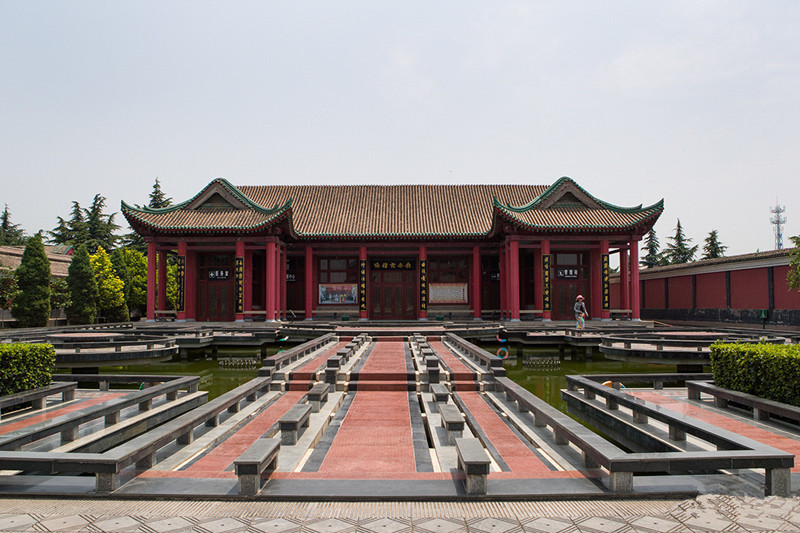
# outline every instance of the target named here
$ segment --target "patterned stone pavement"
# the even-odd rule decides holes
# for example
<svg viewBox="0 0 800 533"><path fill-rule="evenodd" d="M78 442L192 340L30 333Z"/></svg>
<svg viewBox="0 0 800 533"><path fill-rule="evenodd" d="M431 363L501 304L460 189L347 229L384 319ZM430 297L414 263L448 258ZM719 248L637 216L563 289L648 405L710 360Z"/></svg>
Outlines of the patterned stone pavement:
<svg viewBox="0 0 800 533"><path fill-rule="evenodd" d="M254 502L143 500L94 500L0 499L0 532L46 532L231 533L468 533L585 533L737 532L800 531L800 498L750 498L719 495L709 495L686 501L642 500L599 501L426 503L422 502Z"/></svg>

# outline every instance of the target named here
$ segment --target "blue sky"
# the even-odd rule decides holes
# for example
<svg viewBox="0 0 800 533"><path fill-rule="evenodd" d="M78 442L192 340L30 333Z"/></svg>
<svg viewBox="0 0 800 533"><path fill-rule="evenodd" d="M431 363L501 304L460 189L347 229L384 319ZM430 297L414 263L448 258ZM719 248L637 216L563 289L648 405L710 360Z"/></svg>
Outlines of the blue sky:
<svg viewBox="0 0 800 533"><path fill-rule="evenodd" d="M679 217L689 237L699 244L715 228L731 254L774 248L769 208L778 200L787 207L785 236L800 234L800 2L688 2L408 2L148 2L8 1L0 3L0 204L8 204L13 220L30 232L55 227L57 215L68 216L72 199L88 206L97 191L107 197L110 211L119 211L119 202L144 203L156 177L175 200L188 199L218 175L236 184L332 183L549 183L569 175L597 197L619 205L651 204L664 197L666 209L656 228L663 246Z"/></svg>

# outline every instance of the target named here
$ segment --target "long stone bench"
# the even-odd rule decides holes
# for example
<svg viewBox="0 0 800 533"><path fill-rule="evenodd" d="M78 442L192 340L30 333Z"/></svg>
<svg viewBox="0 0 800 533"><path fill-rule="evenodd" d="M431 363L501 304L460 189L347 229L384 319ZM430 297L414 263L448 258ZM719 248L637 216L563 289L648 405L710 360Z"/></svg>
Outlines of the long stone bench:
<svg viewBox="0 0 800 533"><path fill-rule="evenodd" d="M708 381L687 381L688 398L692 400L699 400L702 392L714 397L715 406L722 408L728 407L728 402L732 402L752 408L754 420L768 420L771 415L777 415L796 422L800 422L800 407L790 405L749 394L719 387Z"/></svg>
<svg viewBox="0 0 800 533"><path fill-rule="evenodd" d="M321 407L327 400L331 386L327 383L319 382L314 384L307 394L307 400L312 409L312 412L319 412Z"/></svg>
<svg viewBox="0 0 800 533"><path fill-rule="evenodd" d="M455 445L456 439L462 437L465 425L465 420L463 415L456 405L448 404L439 404L439 409L442 427L446 430L448 445Z"/></svg>
<svg viewBox="0 0 800 533"><path fill-rule="evenodd" d="M233 462L238 481L238 491L240 495L254 496L262 489L262 475L267 471L273 471L277 469L279 452L281 444L281 440L277 438L259 438Z"/></svg>
<svg viewBox="0 0 800 533"><path fill-rule="evenodd" d="M62 401L64 402L73 400L77 382L73 381L71 382L56 382L44 387L16 393L0 397L0 412L4 409L10 407L14 407L24 403L30 402L33 410L43 409L45 398L51 395L62 393Z"/></svg>
<svg viewBox="0 0 800 533"><path fill-rule="evenodd" d="M298 439L304 428L309 427L310 415L312 411L312 406L307 403L303 404L297 404L290 408L279 420L279 427L281 435L281 442L285 445L293 445L297 443Z"/></svg>
<svg viewBox="0 0 800 533"><path fill-rule="evenodd" d="M490 469L490 459L483 446L479 440L475 438L457 438L455 443L458 459L458 469L464 472L465 476L465 491L467 495L483 495L487 493L488 485L488 476Z"/></svg>

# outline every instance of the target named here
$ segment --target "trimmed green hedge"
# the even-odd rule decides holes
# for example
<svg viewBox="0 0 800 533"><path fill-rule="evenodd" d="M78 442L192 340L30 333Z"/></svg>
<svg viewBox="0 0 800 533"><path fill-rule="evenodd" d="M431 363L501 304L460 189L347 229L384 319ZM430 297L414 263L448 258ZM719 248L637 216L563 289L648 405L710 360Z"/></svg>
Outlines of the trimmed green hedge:
<svg viewBox="0 0 800 533"><path fill-rule="evenodd" d="M49 385L52 380L52 373L55 366L56 355L54 347L50 344L0 344L0 395L6 395Z"/></svg>
<svg viewBox="0 0 800 533"><path fill-rule="evenodd" d="M800 345L744 344L734 344L716 343L711 346L711 364L715 385L800 407Z"/></svg>

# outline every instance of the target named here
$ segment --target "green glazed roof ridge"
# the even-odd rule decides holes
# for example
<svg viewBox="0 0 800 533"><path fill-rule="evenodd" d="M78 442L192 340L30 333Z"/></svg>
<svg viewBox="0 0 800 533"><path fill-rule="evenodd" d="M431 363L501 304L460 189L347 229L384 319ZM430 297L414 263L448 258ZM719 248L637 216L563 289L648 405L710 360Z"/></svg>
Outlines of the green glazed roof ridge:
<svg viewBox="0 0 800 533"><path fill-rule="evenodd" d="M601 225L597 224L585 224L581 223L565 224L532 224L523 220L516 216L516 212L507 209L501 204L494 204L499 212L512 222L524 227L532 229L577 229L581 228L600 229L608 228L619 229L630 228L643 223L654 217L658 217L663 210L663 199L652 206L640 210L637 218L629 223L623 224L605 224Z"/></svg>

